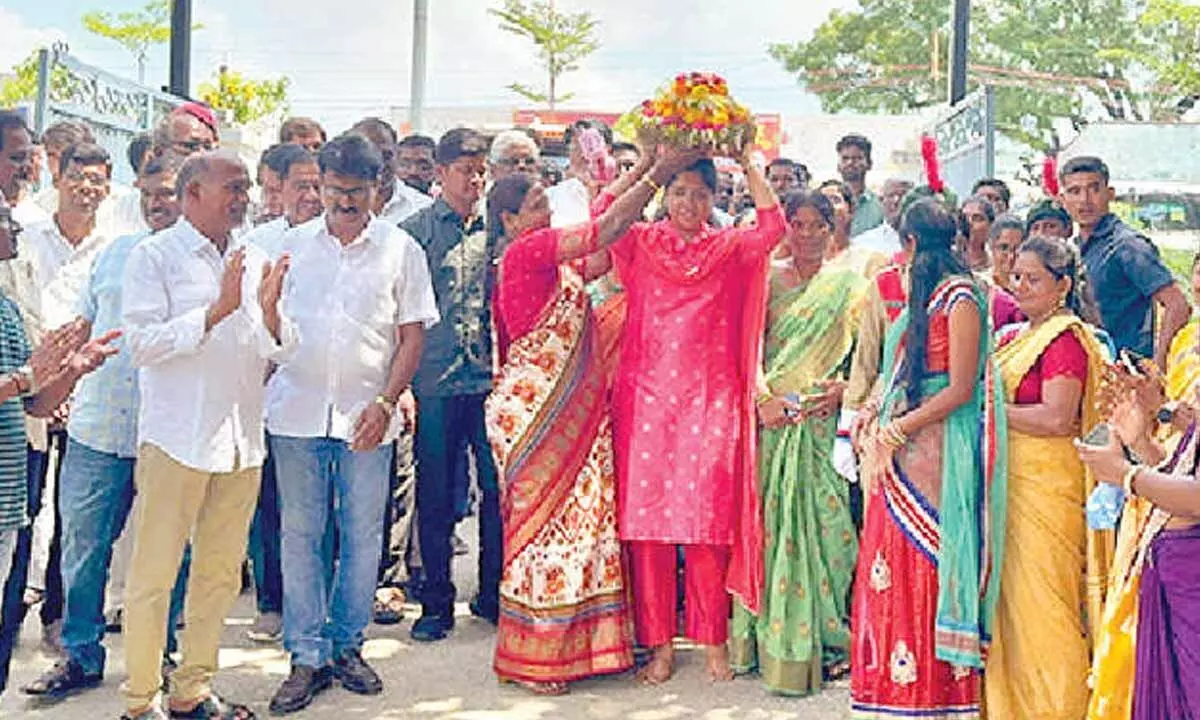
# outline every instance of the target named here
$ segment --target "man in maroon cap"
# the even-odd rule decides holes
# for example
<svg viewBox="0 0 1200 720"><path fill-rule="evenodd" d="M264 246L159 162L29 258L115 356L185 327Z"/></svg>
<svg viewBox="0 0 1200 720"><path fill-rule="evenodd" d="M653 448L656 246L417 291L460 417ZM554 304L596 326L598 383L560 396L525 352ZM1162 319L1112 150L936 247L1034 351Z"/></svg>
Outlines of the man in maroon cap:
<svg viewBox="0 0 1200 720"><path fill-rule="evenodd" d="M188 102L177 107L159 123L154 132L154 151L156 155L161 155L169 149L185 157L216 148L219 143L217 119L211 108L200 103Z"/></svg>

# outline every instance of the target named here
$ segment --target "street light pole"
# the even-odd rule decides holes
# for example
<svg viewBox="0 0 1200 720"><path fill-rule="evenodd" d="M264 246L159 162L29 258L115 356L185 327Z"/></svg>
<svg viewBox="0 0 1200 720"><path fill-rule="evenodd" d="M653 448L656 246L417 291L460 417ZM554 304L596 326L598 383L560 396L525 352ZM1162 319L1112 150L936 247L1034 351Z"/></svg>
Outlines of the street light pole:
<svg viewBox="0 0 1200 720"><path fill-rule="evenodd" d="M426 60L428 16L428 7L427 0L414 0L412 69L409 110L409 124L413 132L418 132L422 131L423 115L423 108L425 100Z"/></svg>
<svg viewBox="0 0 1200 720"><path fill-rule="evenodd" d="M967 91L968 67L968 51L970 8L970 0L952 0L952 38L950 54L949 90L948 95L950 105L956 105L965 98Z"/></svg>
<svg viewBox="0 0 1200 720"><path fill-rule="evenodd" d="M169 92L180 97L188 97L190 89L190 56L192 21L192 0L172 0L171 6L170 45Z"/></svg>

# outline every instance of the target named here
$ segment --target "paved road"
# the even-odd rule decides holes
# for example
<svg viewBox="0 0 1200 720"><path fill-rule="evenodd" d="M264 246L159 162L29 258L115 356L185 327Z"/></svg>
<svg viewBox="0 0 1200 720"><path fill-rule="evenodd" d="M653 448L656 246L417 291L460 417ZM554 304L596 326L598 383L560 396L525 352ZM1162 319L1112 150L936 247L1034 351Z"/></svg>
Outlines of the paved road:
<svg viewBox="0 0 1200 720"><path fill-rule="evenodd" d="M459 605L460 623L451 639L435 646L416 645L408 638L409 621L391 628L372 626L364 653L384 678L385 694L367 699L335 688L321 696L308 710L295 716L299 720L364 720L410 718L425 720L548 720L557 718L659 720L683 718L773 720L837 720L848 717L848 699L844 686L804 700L773 697L764 693L754 677L716 686L705 680L702 654L693 650L681 652L679 674L665 687L650 689L636 686L629 675L579 683L567 697L542 699L516 688L500 686L489 669L495 629L466 615L465 605ZM34 617L26 624L24 642L14 662L10 690L0 702L0 718L95 720L118 718L123 708L119 690L124 677L120 635L108 635L109 673L104 686L55 706L40 706L28 703L18 690L52 663L39 649L39 630ZM243 637L254 613L252 597L242 596L228 622L222 646L217 690L228 697L248 703L264 716L271 696L288 671L287 658L279 647L255 645ZM474 558L463 557L455 565L460 597L472 596Z"/></svg>

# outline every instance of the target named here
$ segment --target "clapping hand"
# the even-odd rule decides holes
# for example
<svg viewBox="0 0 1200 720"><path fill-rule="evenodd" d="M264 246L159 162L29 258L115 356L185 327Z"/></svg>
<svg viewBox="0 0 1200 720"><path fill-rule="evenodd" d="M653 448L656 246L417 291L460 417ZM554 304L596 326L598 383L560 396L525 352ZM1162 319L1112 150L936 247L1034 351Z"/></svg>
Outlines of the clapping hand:
<svg viewBox="0 0 1200 720"><path fill-rule="evenodd" d="M74 375L80 377L96 370L110 357L118 353L120 349L114 344L122 335L122 331L118 329L110 331L83 344L68 360L68 371Z"/></svg>
<svg viewBox="0 0 1200 720"><path fill-rule="evenodd" d="M70 357L86 342L89 332L89 325L81 319L76 320L44 335L41 344L34 349L29 358L29 363L33 376L34 387L44 387L62 374Z"/></svg>
<svg viewBox="0 0 1200 720"><path fill-rule="evenodd" d="M290 257L284 253L275 264L268 262L263 264L261 281L258 292L258 299L263 316L264 323L272 335L278 340L280 332L280 325L279 304L287 274L290 267Z"/></svg>
<svg viewBox="0 0 1200 720"><path fill-rule="evenodd" d="M207 319L207 324L210 329L219 323L237 310L241 305L245 255L246 251L244 247L239 247L232 252L225 266L220 282L220 290L217 300L210 306Z"/></svg>

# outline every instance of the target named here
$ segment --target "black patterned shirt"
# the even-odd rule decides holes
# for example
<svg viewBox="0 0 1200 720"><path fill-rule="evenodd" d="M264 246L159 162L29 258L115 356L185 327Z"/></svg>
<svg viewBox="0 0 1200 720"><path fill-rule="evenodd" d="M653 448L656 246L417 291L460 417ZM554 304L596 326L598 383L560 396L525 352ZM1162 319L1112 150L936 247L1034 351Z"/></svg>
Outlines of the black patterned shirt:
<svg viewBox="0 0 1200 720"><path fill-rule="evenodd" d="M482 217L462 218L442 198L400 224L425 250L441 320L426 332L422 360L413 382L414 395L429 397L486 394L491 390L493 368L490 300L494 283L495 247L488 241Z"/></svg>

